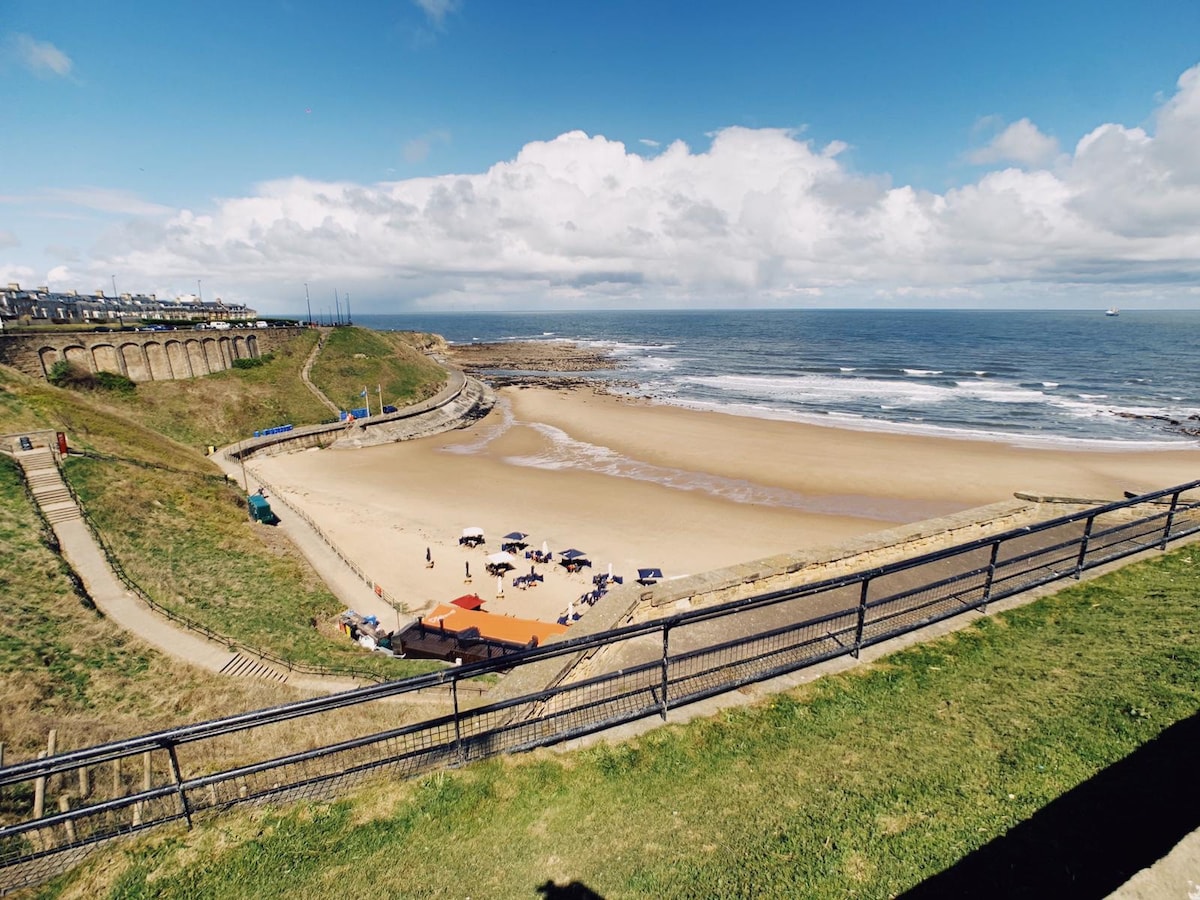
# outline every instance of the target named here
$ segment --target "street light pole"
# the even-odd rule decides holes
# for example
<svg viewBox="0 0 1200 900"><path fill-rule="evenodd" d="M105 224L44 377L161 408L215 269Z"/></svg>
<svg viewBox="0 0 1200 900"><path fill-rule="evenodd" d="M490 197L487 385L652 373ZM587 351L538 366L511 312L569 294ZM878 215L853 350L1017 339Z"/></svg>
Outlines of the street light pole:
<svg viewBox="0 0 1200 900"><path fill-rule="evenodd" d="M305 282L306 302L308 313L307 325L311 327L313 325L311 309L311 300L310 300L308 284Z"/></svg>
<svg viewBox="0 0 1200 900"><path fill-rule="evenodd" d="M203 302L202 297L201 284L201 280L197 278L197 295L198 301L202 304Z"/></svg>
<svg viewBox="0 0 1200 900"><path fill-rule="evenodd" d="M115 274L111 276L112 280L113 291L114 299L115 299L119 296L117 292L117 288L115 278Z"/></svg>

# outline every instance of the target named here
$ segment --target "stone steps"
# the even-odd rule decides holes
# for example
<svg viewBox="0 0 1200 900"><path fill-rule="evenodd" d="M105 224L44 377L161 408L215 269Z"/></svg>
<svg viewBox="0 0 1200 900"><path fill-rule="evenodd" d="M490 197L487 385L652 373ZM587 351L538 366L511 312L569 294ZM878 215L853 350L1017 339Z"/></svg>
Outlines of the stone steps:
<svg viewBox="0 0 1200 900"><path fill-rule="evenodd" d="M39 504L46 519L52 525L81 518L81 513L74 501L68 501L64 503L52 504Z"/></svg>

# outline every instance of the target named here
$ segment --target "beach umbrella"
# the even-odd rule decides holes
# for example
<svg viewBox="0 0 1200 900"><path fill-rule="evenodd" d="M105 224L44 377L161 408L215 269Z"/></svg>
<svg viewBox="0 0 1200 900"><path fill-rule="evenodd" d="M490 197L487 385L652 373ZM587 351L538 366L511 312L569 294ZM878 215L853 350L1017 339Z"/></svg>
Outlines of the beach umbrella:
<svg viewBox="0 0 1200 900"><path fill-rule="evenodd" d="M494 565L502 565L506 564L510 565L515 561L516 557L512 554L506 551L499 551L487 557L488 562Z"/></svg>
<svg viewBox="0 0 1200 900"><path fill-rule="evenodd" d="M586 556L585 552L577 549L571 548L560 553L560 557L565 560L570 561L575 559L582 558Z"/></svg>
<svg viewBox="0 0 1200 900"><path fill-rule="evenodd" d="M649 581L663 578L661 568L639 568L638 571L639 581Z"/></svg>
<svg viewBox="0 0 1200 900"><path fill-rule="evenodd" d="M498 575L497 580L497 592L496 590L498 596L503 595L503 577Z"/></svg>
<svg viewBox="0 0 1200 900"><path fill-rule="evenodd" d="M427 562L431 561L431 550L428 546L427 548L425 557Z"/></svg>
<svg viewBox="0 0 1200 900"><path fill-rule="evenodd" d="M541 551L544 557L549 553L548 546L548 542L544 540L541 547Z"/></svg>
<svg viewBox="0 0 1200 900"><path fill-rule="evenodd" d="M503 539L507 541L520 541L527 537L527 533L515 532L510 533L505 535Z"/></svg>
<svg viewBox="0 0 1200 900"><path fill-rule="evenodd" d="M471 577L470 570L469 561L465 563L465 577L469 579Z"/></svg>
<svg viewBox="0 0 1200 900"><path fill-rule="evenodd" d="M462 533L462 537L484 537L484 530L480 527L472 526L463 529Z"/></svg>
<svg viewBox="0 0 1200 900"><path fill-rule="evenodd" d="M609 562L607 568L607 576L611 579L613 575L613 566L611 562Z"/></svg>

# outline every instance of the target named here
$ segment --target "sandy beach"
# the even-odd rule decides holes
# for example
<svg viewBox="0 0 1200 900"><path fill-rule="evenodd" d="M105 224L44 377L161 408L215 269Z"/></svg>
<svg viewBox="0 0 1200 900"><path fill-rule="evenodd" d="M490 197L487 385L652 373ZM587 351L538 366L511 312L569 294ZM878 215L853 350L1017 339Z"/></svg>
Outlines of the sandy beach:
<svg viewBox="0 0 1200 900"><path fill-rule="evenodd" d="M254 459L249 468L318 522L334 542L375 581L417 613L466 593L478 593L490 612L553 621L592 586L591 576L608 570L631 581L640 567L660 567L668 579L793 550L832 546L850 538L1011 498L1015 491L1107 501L1200 478L1200 450L1122 452L1032 449L1003 444L855 431L694 411L607 395L590 389L507 388L502 389L496 410L472 427L427 439L355 450L312 450ZM531 562L521 558L497 595L497 580L485 573L486 556L499 550L503 534L524 531L531 548L581 549L594 567L570 574L557 565L536 565L545 582L527 590L512 588L512 576L530 572ZM483 528L488 542L475 550L459 546L458 538L469 525Z"/></svg>

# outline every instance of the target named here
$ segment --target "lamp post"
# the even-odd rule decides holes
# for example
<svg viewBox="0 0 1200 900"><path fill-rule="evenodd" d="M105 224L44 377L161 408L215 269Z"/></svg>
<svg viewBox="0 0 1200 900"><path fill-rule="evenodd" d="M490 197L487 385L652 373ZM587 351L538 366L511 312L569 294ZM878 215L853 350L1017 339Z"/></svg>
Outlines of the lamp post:
<svg viewBox="0 0 1200 900"><path fill-rule="evenodd" d="M201 284L201 280L197 278L197 295L198 301L202 304L203 302L202 297Z"/></svg>
<svg viewBox="0 0 1200 900"><path fill-rule="evenodd" d="M311 327L313 325L311 309L311 300L310 300L308 284L305 282L306 299L306 303L308 314L307 322L306 324Z"/></svg>
<svg viewBox="0 0 1200 900"><path fill-rule="evenodd" d="M115 278L115 274L111 276L112 282L113 292L114 300L119 296L117 292L117 288Z"/></svg>

